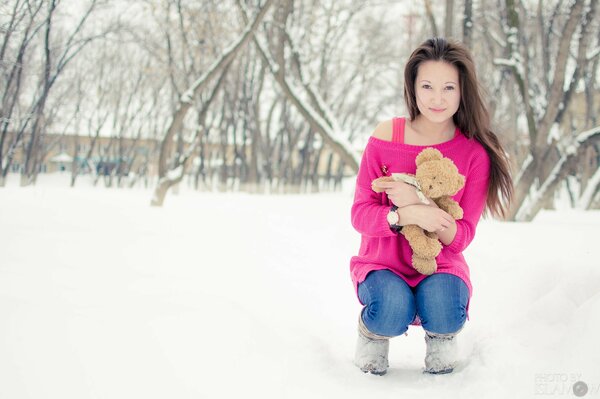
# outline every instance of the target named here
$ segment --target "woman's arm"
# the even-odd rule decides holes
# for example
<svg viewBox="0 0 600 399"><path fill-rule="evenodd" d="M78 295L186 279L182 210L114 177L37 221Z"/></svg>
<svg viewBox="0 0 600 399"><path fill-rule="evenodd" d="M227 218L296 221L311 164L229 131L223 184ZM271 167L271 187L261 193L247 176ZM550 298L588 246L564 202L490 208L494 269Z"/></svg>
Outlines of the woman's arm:
<svg viewBox="0 0 600 399"><path fill-rule="evenodd" d="M384 205L381 198L384 194L378 194L374 192L370 188L366 188L357 184L355 191L355 195L354 202L351 209L351 222L356 231L365 236L376 237L391 237L398 234L391 230L387 219L387 215L391 209L391 205Z"/></svg>
<svg viewBox="0 0 600 399"><path fill-rule="evenodd" d="M435 231L437 235L439 240L446 246L450 245L453 241L455 237L457 230L457 222L452 217L452 220L448 227ZM438 209L440 209L436 203L433 200L429 199L429 206Z"/></svg>
<svg viewBox="0 0 600 399"><path fill-rule="evenodd" d="M381 172L373 157L371 144L367 144L361 160L357 177L353 204L351 210L351 222L356 231L365 236L378 237L392 237L398 234L391 230L387 220L387 216L392 206L384 200L385 193L376 193L371 188L371 182L376 178L381 176Z"/></svg>
<svg viewBox="0 0 600 399"><path fill-rule="evenodd" d="M462 219L458 220L454 220L451 216L452 222L447 226L434 231L428 230L436 233L440 241L453 252L458 253L464 251L474 238L476 227L485 207L487 195L487 179L474 182L470 182L465 188L459 204L463 209L464 215ZM433 200L430 201L429 207L441 210Z"/></svg>
<svg viewBox="0 0 600 399"><path fill-rule="evenodd" d="M484 148L479 148L466 174L466 179L462 194L459 201L459 204L463 211L463 218L455 221L455 231L451 228L437 233L440 240L451 252L460 253L465 250L475 237L476 228L486 205L489 181L490 165L490 160Z"/></svg>
<svg viewBox="0 0 600 399"><path fill-rule="evenodd" d="M399 217L399 224L404 226L412 224L417 225L427 231L432 232L438 232L448 230L454 225L455 225L454 220L448 213L439 208L420 204L422 205L410 205L397 210Z"/></svg>
<svg viewBox="0 0 600 399"><path fill-rule="evenodd" d="M455 222L456 228L456 232L452 240L448 241L442 240L440 235L447 232L437 232L441 242L452 252L459 253L465 250L474 238L477 225L485 208L487 196L488 183L488 179L486 178L470 182L467 180L462 197L459 203L464 213L463 218Z"/></svg>
<svg viewBox="0 0 600 399"><path fill-rule="evenodd" d="M390 202L400 208L410 205L422 204L415 187L402 181L385 181L383 182L377 182L376 187L384 191L385 191Z"/></svg>

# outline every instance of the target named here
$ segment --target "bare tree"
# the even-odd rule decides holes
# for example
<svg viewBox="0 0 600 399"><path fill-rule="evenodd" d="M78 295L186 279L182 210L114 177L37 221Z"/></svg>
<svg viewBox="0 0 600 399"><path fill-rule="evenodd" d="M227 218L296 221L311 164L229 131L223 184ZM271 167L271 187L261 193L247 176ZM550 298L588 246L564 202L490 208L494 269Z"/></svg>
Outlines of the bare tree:
<svg viewBox="0 0 600 399"><path fill-rule="evenodd" d="M464 0L463 25L463 35L462 40L465 45L470 48L472 40L473 20L473 0Z"/></svg>
<svg viewBox="0 0 600 399"><path fill-rule="evenodd" d="M42 127L44 111L51 89L68 64L93 40L104 35L81 37L83 29L90 16L98 4L98 0L91 0L74 29L67 35L62 52L55 54L51 51L52 33L55 12L58 5L57 0L49 0L47 13L44 24L43 41L44 56L42 78L36 95L30 106L30 111L32 115L30 133L25 154L24 165L21 176L21 185L29 185L37 173L36 154L39 139L43 132ZM27 128L29 124L25 123L22 129Z"/></svg>
<svg viewBox="0 0 600 399"><path fill-rule="evenodd" d="M0 186L4 186L7 175L19 145L22 141L25 128L30 118L29 112L20 113L20 101L23 83L23 73L25 69L26 54L31 47L31 42L43 25L39 17L44 1L35 1L15 1L5 28L0 53L0 59L2 75L1 89L2 95L0 111ZM9 50L13 47L17 50L13 53ZM13 45L13 41L18 41L17 46ZM10 57L14 57L14 62Z"/></svg>
<svg viewBox="0 0 600 399"><path fill-rule="evenodd" d="M425 10L428 19L431 27L431 32L432 36L436 37L439 36L439 32L436 21L434 12L432 8L431 0L424 0Z"/></svg>
<svg viewBox="0 0 600 399"><path fill-rule="evenodd" d="M445 37L449 38L453 36L454 14L454 0L446 0L445 23L444 27L444 31Z"/></svg>
<svg viewBox="0 0 600 399"><path fill-rule="evenodd" d="M259 50L262 58L287 98L303 116L310 125L314 129L320 134L322 138L332 149L342 157L353 170L358 170L359 158L348 142L342 135L342 131L336 119L318 92L309 84L305 81L301 81L302 86L306 94L312 102L314 106L302 100L302 96L298 90L287 78L285 74L285 67L282 63L281 56L278 64L265 45L263 45L256 34L253 39L256 46ZM244 5L238 1L238 6L243 13L245 21L247 19L247 12ZM293 42L289 44L293 49L295 45ZM298 71L301 77L303 71ZM285 36L289 40L291 36ZM301 66L296 63L296 67Z"/></svg>
<svg viewBox="0 0 600 399"><path fill-rule="evenodd" d="M155 206L161 206L163 202L168 189L183 178L185 167L185 162L190 158L185 156L180 156L176 162L173 169L176 172L168 173L167 164L168 149L174 136L179 132L183 124L183 119L192 105L194 97L200 94L202 91L213 78L224 71L238 53L245 45L251 37L251 35L258 26L265 16L267 11L273 2L273 0L267 0L253 21L247 25L243 32L233 45L230 46L212 66L187 89L180 99L176 112L174 113L169 127L163 139L163 143L159 159L159 182L151 203Z"/></svg>
<svg viewBox="0 0 600 399"><path fill-rule="evenodd" d="M527 121L528 139L528 157L524 160L516 179L516 201L509 217L519 220L531 220L544 205L580 157L586 147L597 142L599 136L597 129L588 130L575 135L559 131L559 125L561 110L569 106L572 91L581 79L581 72L589 61L586 57L588 41L593 32L589 25L596 13L597 1L576 0L571 8L566 11L566 17L559 36L553 32L548 32L551 50L556 39L556 52L552 66L553 72L550 80L543 77L540 82L539 75L529 67L529 46L523 48L520 44L528 41L528 33L521 27L517 5L514 0L506 0L507 17L506 22L506 46L508 58L495 60L496 65L506 66L512 73L524 106L524 113ZM571 56L573 37L578 32L578 55ZM579 62L574 71L567 70L567 63L573 58ZM570 82L566 89L565 82ZM549 50L543 48L542 53Z"/></svg>

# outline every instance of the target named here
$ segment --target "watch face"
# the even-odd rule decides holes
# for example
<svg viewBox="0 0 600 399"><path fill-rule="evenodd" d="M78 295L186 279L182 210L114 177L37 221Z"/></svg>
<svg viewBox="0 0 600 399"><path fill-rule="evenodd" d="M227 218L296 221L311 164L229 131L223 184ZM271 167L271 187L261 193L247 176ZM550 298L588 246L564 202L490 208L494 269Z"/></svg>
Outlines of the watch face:
<svg viewBox="0 0 600 399"><path fill-rule="evenodd" d="M390 211L387 216L387 220L390 225L395 225L399 221L399 217L397 213L394 211Z"/></svg>

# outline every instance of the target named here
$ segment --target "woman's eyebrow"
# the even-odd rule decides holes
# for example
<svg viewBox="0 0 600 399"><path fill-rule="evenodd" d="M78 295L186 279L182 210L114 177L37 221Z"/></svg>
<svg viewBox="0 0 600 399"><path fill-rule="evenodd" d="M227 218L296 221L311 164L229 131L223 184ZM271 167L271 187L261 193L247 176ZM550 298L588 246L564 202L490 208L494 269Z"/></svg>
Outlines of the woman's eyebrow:
<svg viewBox="0 0 600 399"><path fill-rule="evenodd" d="M443 83L445 84L457 84L456 82L452 81L448 81L448 82ZM424 79L423 79L419 82L426 82L431 83L431 81Z"/></svg>

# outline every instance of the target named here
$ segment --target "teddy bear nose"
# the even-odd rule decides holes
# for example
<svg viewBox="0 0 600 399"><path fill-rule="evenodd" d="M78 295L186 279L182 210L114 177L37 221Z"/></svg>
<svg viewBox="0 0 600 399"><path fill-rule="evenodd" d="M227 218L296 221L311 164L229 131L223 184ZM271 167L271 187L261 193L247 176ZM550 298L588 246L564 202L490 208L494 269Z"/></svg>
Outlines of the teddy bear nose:
<svg viewBox="0 0 600 399"><path fill-rule="evenodd" d="M431 185L429 185L429 189L433 189L433 186Z"/></svg>

